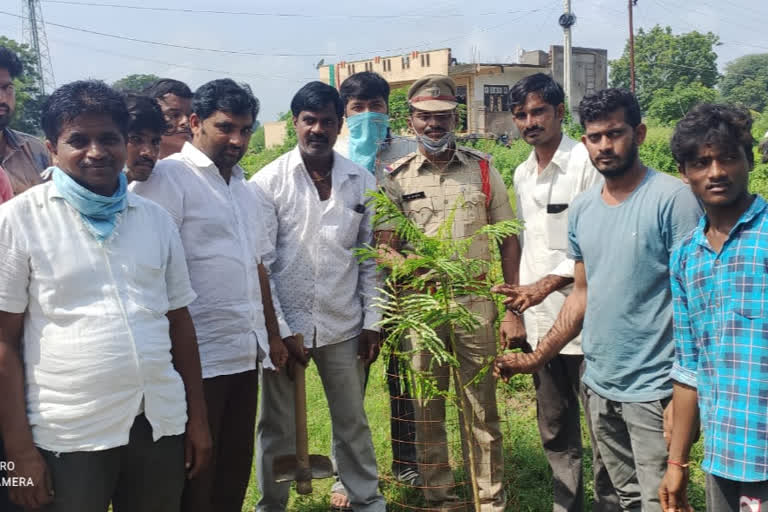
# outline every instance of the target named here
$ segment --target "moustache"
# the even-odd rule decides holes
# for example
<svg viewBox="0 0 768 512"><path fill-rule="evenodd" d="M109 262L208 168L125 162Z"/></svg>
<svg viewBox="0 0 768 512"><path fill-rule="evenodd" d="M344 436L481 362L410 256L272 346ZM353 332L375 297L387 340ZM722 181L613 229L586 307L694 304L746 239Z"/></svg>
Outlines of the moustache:
<svg viewBox="0 0 768 512"><path fill-rule="evenodd" d="M172 129L165 132L166 137L167 136L173 136L181 134L191 136L191 130L188 128L184 128L182 129L177 129L179 130Z"/></svg>
<svg viewBox="0 0 768 512"><path fill-rule="evenodd" d="M318 136L312 136L308 137L308 142L312 143L313 142L317 142L328 143L328 139L326 137Z"/></svg>
<svg viewBox="0 0 768 512"><path fill-rule="evenodd" d="M536 126L524 130L524 135L528 135L534 132L539 132L543 131L543 128Z"/></svg>
<svg viewBox="0 0 768 512"><path fill-rule="evenodd" d="M9 113L11 109L9 105L5 103L0 103L0 109L4 109L8 111Z"/></svg>
<svg viewBox="0 0 768 512"><path fill-rule="evenodd" d="M134 162L134 165L144 165L150 167L154 167L155 163L155 161L151 159L144 157L139 157L141 158L137 158Z"/></svg>
<svg viewBox="0 0 768 512"><path fill-rule="evenodd" d="M111 158L103 158L105 159L95 161L91 160L83 160L79 167L84 168L102 168L112 166L114 165L114 160Z"/></svg>

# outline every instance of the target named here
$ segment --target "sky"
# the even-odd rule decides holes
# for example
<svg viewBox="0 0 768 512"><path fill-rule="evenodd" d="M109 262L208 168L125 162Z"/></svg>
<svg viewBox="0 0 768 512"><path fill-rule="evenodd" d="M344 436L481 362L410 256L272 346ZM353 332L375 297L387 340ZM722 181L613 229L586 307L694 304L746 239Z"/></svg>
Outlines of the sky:
<svg viewBox="0 0 768 512"><path fill-rule="evenodd" d="M153 3L137 0L41 0L55 81L59 85L78 79L94 78L112 82L129 74L154 74L186 81L193 89L211 79L226 77L248 83L261 102L260 121L271 121L289 109L290 99L303 84L318 77L316 65L322 58L326 64L447 47L460 62L516 62L520 50L548 49L551 44L562 44L563 32L556 20L563 11L563 0L541 0L536 2L443 0L415 3L411 0L390 0L386 2L338 0L324 2L259 0L168 0ZM670 25L674 32L711 31L719 35L723 44L717 48L719 68L740 55L768 52L768 41L765 37L768 3L763 0L639 0L634 10L635 28ZM571 6L578 19L572 31L573 45L608 49L609 60L620 57L628 37L628 3L622 0L571 0ZM0 34L21 41L22 0L4 0L0 6ZM163 43L158 45L88 33L81 30ZM151 6L169 10L156 11L123 7ZM187 49L167 45L193 47Z"/></svg>

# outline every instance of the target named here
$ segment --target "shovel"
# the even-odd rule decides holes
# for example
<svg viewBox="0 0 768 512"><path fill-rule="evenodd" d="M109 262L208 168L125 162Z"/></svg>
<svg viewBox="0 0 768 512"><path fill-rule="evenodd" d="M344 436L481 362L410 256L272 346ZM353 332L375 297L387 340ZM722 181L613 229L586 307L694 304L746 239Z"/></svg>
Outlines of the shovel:
<svg viewBox="0 0 768 512"><path fill-rule="evenodd" d="M294 379L296 435L296 455L285 455L274 458L273 471L277 483L296 481L296 489L298 494L305 495L313 493L311 479L321 479L333 476L333 467L329 458L322 455L308 455L308 446L305 379L305 366L296 363Z"/></svg>

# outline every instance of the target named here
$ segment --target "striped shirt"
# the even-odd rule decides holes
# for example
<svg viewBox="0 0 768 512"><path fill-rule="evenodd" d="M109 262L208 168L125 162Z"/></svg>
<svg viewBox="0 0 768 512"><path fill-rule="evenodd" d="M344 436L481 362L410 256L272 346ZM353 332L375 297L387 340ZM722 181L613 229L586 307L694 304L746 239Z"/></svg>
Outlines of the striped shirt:
<svg viewBox="0 0 768 512"><path fill-rule="evenodd" d="M713 250L704 233L708 222L704 216L698 226L672 255L671 280L676 358L671 377L676 381L697 388L702 427L704 434L704 455L702 469L716 476L742 482L768 481L768 203L758 195L733 228L719 253Z"/></svg>

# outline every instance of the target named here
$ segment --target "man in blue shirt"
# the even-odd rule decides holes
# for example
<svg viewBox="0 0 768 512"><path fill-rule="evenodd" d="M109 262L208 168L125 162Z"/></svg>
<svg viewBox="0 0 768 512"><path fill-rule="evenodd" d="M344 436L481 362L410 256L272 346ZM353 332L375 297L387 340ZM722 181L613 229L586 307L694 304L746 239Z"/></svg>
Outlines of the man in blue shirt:
<svg viewBox="0 0 768 512"><path fill-rule="evenodd" d="M670 375L674 358L671 297L669 282L669 259L673 246L695 227L702 212L695 198L682 181L644 166L637 155L646 134L637 100L627 90L607 89L584 98L579 107L579 116L586 133L582 138L592 162L606 180L581 193L571 204L568 229L569 245L568 256L575 260L573 291L566 300L552 329L540 340L536 350L528 354L506 354L497 359L495 372L503 377L516 373L532 373L548 362L583 327L582 344L586 365L583 377L590 413L589 420L608 473L617 492L622 511L661 512L657 489L665 471L667 452L663 424L664 411L670 402L672 387Z"/></svg>
<svg viewBox="0 0 768 512"><path fill-rule="evenodd" d="M749 112L731 106L704 104L692 110L678 123L670 145L683 179L703 205L706 213L695 230L685 238L671 258L671 272L676 358L672 373L674 384L674 425L667 471L659 491L664 510L687 510L688 456L700 423L704 434L704 457L701 468L707 473L707 511L768 512L768 294L768 206L763 198L748 192L749 173L754 165L751 130L752 121Z"/></svg>

